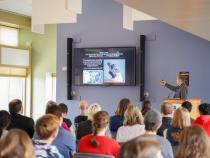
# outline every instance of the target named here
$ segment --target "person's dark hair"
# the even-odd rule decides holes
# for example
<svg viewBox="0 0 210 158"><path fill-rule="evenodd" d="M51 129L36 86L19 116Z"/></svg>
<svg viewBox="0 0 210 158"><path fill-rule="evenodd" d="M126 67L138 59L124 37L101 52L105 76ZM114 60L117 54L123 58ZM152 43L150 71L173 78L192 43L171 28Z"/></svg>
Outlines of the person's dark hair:
<svg viewBox="0 0 210 158"><path fill-rule="evenodd" d="M68 113L68 108L66 104L62 103L60 103L59 106L61 107L62 111L62 113Z"/></svg>
<svg viewBox="0 0 210 158"><path fill-rule="evenodd" d="M3 128L8 126L8 125L10 122L10 115L7 111L3 110L1 110L0 113L0 139L1 137L3 132Z"/></svg>
<svg viewBox="0 0 210 158"><path fill-rule="evenodd" d="M146 131L150 131L154 132L158 130L158 125L160 124L150 123L146 123L145 121L145 129Z"/></svg>
<svg viewBox="0 0 210 158"><path fill-rule="evenodd" d="M161 150L160 144L157 140L147 137L142 136L131 140L123 144L119 152L118 157L123 158L154 158L158 157L158 151L160 154Z"/></svg>
<svg viewBox="0 0 210 158"><path fill-rule="evenodd" d="M210 104L206 103L203 103L199 105L198 108L201 114L204 115L210 115Z"/></svg>
<svg viewBox="0 0 210 158"><path fill-rule="evenodd" d="M191 102L187 101L184 101L181 106L185 108L186 108L190 113L192 109L192 105Z"/></svg>
<svg viewBox="0 0 210 158"><path fill-rule="evenodd" d="M115 114L119 116L124 116L124 114L128 107L131 103L132 102L128 99L126 98L122 98L124 99L121 99L119 103L116 111Z"/></svg>
<svg viewBox="0 0 210 158"><path fill-rule="evenodd" d="M141 104L142 110L141 109L142 115L145 115L147 111L151 110L151 104L149 100L145 100L143 101L142 102L142 106Z"/></svg>
<svg viewBox="0 0 210 158"><path fill-rule="evenodd" d="M184 83L185 81L185 76L181 75L176 76Z"/></svg>
<svg viewBox="0 0 210 158"><path fill-rule="evenodd" d="M91 139L90 140L90 144L95 147L98 147L99 146L99 142L96 141L95 138L97 135L99 131L100 131L109 124L109 116L107 112L105 111L100 111L96 113L95 113L93 117L92 123L92 127L93 135Z"/></svg>
<svg viewBox="0 0 210 158"><path fill-rule="evenodd" d="M12 113L17 113L21 110L22 104L21 100L17 99L12 100L9 104L9 112Z"/></svg>
<svg viewBox="0 0 210 158"><path fill-rule="evenodd" d="M51 114L55 115L59 118L61 118L62 114L62 110L61 107L60 107L57 105L50 105L52 106L48 106L46 110L46 114Z"/></svg>

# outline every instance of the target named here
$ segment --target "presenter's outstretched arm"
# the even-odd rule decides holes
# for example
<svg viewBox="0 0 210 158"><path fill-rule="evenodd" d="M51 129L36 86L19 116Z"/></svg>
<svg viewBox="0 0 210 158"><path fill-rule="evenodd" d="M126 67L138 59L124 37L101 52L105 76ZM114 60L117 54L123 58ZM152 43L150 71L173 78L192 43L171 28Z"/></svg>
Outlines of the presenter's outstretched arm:
<svg viewBox="0 0 210 158"><path fill-rule="evenodd" d="M163 85L169 89L176 92L179 87L180 86L173 86L167 83L166 81L162 80L161 79L160 84Z"/></svg>

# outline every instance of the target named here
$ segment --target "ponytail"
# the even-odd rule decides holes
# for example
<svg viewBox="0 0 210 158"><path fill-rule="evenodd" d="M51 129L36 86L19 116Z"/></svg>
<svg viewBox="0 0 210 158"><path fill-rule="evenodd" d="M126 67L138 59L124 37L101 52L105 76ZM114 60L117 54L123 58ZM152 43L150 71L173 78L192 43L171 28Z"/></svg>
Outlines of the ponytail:
<svg viewBox="0 0 210 158"><path fill-rule="evenodd" d="M95 147L98 147L99 146L99 142L95 140L96 134L97 136L97 132L96 130L93 134L92 138L90 140L90 144Z"/></svg>

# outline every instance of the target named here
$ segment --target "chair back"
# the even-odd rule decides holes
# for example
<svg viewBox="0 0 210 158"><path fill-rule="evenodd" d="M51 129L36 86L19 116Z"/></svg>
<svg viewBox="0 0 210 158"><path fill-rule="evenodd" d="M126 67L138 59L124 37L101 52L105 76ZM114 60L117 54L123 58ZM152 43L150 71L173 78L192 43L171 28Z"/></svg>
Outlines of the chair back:
<svg viewBox="0 0 210 158"><path fill-rule="evenodd" d="M116 158L113 156L100 154L86 153L75 153L74 156L74 158Z"/></svg>
<svg viewBox="0 0 210 158"><path fill-rule="evenodd" d="M78 152L78 147L80 140L76 140L76 152Z"/></svg>
<svg viewBox="0 0 210 158"><path fill-rule="evenodd" d="M111 138L115 139L116 141L116 138L117 132L111 132Z"/></svg>
<svg viewBox="0 0 210 158"><path fill-rule="evenodd" d="M177 152L178 146L172 146L172 149L174 157L175 157L175 156Z"/></svg>

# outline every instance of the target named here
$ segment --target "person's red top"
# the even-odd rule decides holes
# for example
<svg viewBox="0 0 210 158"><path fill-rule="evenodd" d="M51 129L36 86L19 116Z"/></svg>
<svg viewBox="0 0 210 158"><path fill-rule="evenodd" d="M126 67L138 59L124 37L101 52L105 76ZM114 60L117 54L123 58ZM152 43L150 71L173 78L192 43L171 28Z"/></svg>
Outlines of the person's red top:
<svg viewBox="0 0 210 158"><path fill-rule="evenodd" d="M119 144L113 139L109 138L106 136L97 136L96 135L95 140L99 142L99 146L97 147L95 147L90 144L90 140L92 136L92 134L89 134L89 135L82 137L79 143L78 148L78 152L90 153L101 154L115 156L115 158L119 157L118 156L118 152L120 148Z"/></svg>
<svg viewBox="0 0 210 158"><path fill-rule="evenodd" d="M201 115L201 116L197 118L193 123L192 121L192 125L199 125L204 128L208 135L210 136L210 115Z"/></svg>

